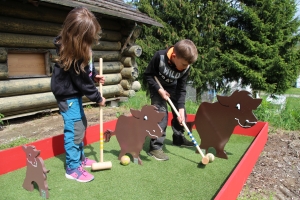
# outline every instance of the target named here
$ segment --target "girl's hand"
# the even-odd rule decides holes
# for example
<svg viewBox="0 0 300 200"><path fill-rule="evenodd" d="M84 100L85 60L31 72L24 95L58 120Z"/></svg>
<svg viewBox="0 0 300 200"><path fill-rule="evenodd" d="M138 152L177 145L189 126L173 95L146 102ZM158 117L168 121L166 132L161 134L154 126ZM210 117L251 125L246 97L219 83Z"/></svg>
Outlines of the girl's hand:
<svg viewBox="0 0 300 200"><path fill-rule="evenodd" d="M161 96L163 99L168 100L168 99L170 96L170 94L166 91L162 89L159 89L158 92Z"/></svg>
<svg viewBox="0 0 300 200"><path fill-rule="evenodd" d="M99 83L99 82L103 85L105 82L105 77L103 75L99 76L101 75L97 75L94 77L94 81Z"/></svg>
<svg viewBox="0 0 300 200"><path fill-rule="evenodd" d="M106 99L103 97L102 96L102 101L99 103L97 104L100 106L105 106Z"/></svg>

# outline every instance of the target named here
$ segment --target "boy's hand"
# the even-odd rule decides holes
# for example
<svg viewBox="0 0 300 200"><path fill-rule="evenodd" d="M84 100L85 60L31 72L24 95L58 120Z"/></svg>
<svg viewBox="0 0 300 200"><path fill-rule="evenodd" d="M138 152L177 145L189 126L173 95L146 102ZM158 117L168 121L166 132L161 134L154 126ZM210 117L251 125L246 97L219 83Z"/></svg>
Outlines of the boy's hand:
<svg viewBox="0 0 300 200"><path fill-rule="evenodd" d="M100 106L105 106L106 99L103 97L102 96L102 101L99 103L97 104Z"/></svg>
<svg viewBox="0 0 300 200"><path fill-rule="evenodd" d="M182 122L186 121L185 120L185 118L184 109L182 108L178 110L180 116L177 117L177 119L180 125L182 125Z"/></svg>
<svg viewBox="0 0 300 200"><path fill-rule="evenodd" d="M166 91L163 89L159 89L158 92L161 96L163 99L168 100L168 99L170 96L170 94Z"/></svg>
<svg viewBox="0 0 300 200"><path fill-rule="evenodd" d="M102 85L105 83L105 77L103 75L99 76L101 75L97 75L94 77L94 81L98 83L100 82Z"/></svg>

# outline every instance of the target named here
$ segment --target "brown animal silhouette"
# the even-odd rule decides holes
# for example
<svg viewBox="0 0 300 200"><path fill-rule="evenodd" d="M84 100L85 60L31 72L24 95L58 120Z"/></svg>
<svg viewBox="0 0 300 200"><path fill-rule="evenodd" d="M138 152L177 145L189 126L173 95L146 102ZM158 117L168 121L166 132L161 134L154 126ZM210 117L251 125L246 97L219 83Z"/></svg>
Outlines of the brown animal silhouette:
<svg viewBox="0 0 300 200"><path fill-rule="evenodd" d="M111 134L115 134L121 149L118 159L120 160L122 156L126 154L126 153L130 153L134 159L134 163L138 162L138 164L142 165L142 162L139 156L146 138L148 136L152 138L162 137L162 130L158 124L163 118L165 114L158 112L156 107L151 105L146 105L142 107L141 111L137 110L130 109L132 116L125 116L123 115L118 118L116 125L115 131L108 130L104 133L105 135L106 142L108 142L111 136Z"/></svg>
<svg viewBox="0 0 300 200"><path fill-rule="evenodd" d="M262 99L253 99L251 93L247 91L240 91L236 90L230 97L225 96L221 96L217 95L218 102L212 103L202 102L197 111L194 122L188 122L187 125L191 128L195 123L195 126L201 139L200 148L207 151L209 147L214 147L216 151L216 156L218 157L228 159L227 155L224 151L224 148L230 137L236 125L238 125L244 128L249 128L256 124L257 120L252 111L256 109L261 103Z"/></svg>
<svg viewBox="0 0 300 200"><path fill-rule="evenodd" d="M45 167L43 159L39 157L40 151L36 150L35 146L31 145L28 146L24 145L22 147L23 149L26 154L26 162L27 166L26 175L25 179L23 183L23 188L29 191L33 191L34 187L33 182L34 182L38 185L40 193L40 196L44 197L49 198L48 186L46 181L47 177L47 173L51 170L47 170Z"/></svg>

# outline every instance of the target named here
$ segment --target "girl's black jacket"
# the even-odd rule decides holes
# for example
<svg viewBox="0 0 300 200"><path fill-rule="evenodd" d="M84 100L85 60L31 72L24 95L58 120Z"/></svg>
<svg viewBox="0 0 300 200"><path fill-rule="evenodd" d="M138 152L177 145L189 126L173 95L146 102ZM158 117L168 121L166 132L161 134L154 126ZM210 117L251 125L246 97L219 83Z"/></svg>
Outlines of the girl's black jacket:
<svg viewBox="0 0 300 200"><path fill-rule="evenodd" d="M92 64L87 66L84 68L85 72L80 71L80 75L76 73L72 65L68 71L64 71L64 69L60 67L60 65L56 63L54 66L51 79L51 90L57 100L62 101L72 98L81 97L84 95L91 101L98 103L102 102L102 98L100 93L97 89L93 81L96 74L93 61ZM57 54L59 51L59 46L56 41L60 38L55 38L54 43L57 48ZM80 65L80 61L78 64Z"/></svg>

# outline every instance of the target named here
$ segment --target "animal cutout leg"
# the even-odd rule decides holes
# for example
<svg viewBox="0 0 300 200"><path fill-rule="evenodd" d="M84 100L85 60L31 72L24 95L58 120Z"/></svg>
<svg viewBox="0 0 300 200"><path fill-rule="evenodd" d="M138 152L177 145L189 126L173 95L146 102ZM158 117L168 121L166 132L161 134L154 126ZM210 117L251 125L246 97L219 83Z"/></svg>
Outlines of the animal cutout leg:
<svg viewBox="0 0 300 200"><path fill-rule="evenodd" d="M121 160L121 157L125 155L127 153L126 150L123 150L121 149L118 159Z"/></svg>
<svg viewBox="0 0 300 200"><path fill-rule="evenodd" d="M216 149L216 156L220 158L228 159L228 157L225 151L221 149Z"/></svg>
<svg viewBox="0 0 300 200"><path fill-rule="evenodd" d="M23 188L29 191L33 191L34 190L34 186L31 179L27 178L29 176L25 176L27 177L25 178L22 186L23 186Z"/></svg>

